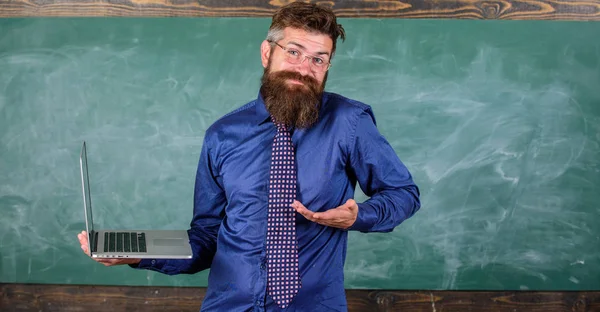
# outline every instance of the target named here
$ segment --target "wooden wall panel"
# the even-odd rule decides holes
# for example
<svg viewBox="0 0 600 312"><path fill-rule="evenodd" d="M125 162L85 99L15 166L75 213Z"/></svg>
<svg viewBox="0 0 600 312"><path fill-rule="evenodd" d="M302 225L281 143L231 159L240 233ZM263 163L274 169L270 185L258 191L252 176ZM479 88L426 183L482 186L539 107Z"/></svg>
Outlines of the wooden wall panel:
<svg viewBox="0 0 600 312"><path fill-rule="evenodd" d="M116 286L63 285L20 284L0 284L0 311L109 311L113 312L128 311L162 312L175 311L198 311L205 294L206 288L184 287L138 287ZM600 292L567 292L501 291L497 292L483 291L398 291L364 290L347 290L347 299L349 311L354 312L400 311L407 312L436 311L452 312L456 311L501 312L529 311L527 312L600 311Z"/></svg>
<svg viewBox="0 0 600 312"><path fill-rule="evenodd" d="M573 1L569 0L518 0L514 1L500 0L408 0L401 1L367 0L338 1L313 1L333 8L339 17L404 18L439 18L462 19L498 19L573 20L600 20L600 1L596 0ZM190 16L268 17L279 7L291 1L289 0L273 0L269 1L253 0L96 0L2 0L0 4L0 17L63 16L122 16L155 17Z"/></svg>

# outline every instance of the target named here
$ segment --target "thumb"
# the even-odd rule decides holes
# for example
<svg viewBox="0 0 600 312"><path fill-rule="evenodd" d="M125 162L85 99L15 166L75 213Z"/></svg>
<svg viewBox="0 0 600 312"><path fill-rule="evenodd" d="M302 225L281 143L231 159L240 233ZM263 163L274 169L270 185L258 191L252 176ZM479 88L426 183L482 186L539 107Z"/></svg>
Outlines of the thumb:
<svg viewBox="0 0 600 312"><path fill-rule="evenodd" d="M358 207L356 201L353 199L349 199L345 202L344 206L349 209L351 210L355 210L359 208Z"/></svg>

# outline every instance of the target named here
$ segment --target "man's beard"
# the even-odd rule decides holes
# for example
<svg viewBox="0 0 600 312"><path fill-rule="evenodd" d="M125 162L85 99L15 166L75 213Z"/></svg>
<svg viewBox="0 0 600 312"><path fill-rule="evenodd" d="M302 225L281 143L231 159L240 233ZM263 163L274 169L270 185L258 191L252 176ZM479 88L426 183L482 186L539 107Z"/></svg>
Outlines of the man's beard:
<svg viewBox="0 0 600 312"><path fill-rule="evenodd" d="M282 123L289 127L304 128L309 128L317 122L321 100L326 80L326 75L321 85L313 78L309 76L304 76L297 72L289 71L284 71L270 72L270 64L265 69L262 79L261 93L268 111L276 123ZM303 85L294 84L290 84L289 79L293 79L303 83Z"/></svg>

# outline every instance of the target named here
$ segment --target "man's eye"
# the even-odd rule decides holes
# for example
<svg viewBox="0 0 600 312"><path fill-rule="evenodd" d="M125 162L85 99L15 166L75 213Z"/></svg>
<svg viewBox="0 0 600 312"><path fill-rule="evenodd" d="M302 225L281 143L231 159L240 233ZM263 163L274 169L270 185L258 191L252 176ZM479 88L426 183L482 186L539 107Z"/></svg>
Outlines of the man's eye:
<svg viewBox="0 0 600 312"><path fill-rule="evenodd" d="M299 51L292 49L288 49L288 53L292 56L299 56L300 52L299 54Z"/></svg>
<svg viewBox="0 0 600 312"><path fill-rule="evenodd" d="M320 58L316 57L313 57L313 63L318 64L316 65L320 65L324 64L324 60Z"/></svg>

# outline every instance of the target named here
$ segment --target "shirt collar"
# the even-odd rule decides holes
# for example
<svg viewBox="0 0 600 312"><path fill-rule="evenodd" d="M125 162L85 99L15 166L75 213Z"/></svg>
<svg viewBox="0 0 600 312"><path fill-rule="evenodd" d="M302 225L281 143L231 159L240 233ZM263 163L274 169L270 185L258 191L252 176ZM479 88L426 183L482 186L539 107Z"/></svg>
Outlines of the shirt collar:
<svg viewBox="0 0 600 312"><path fill-rule="evenodd" d="M270 115L266 108L262 94L259 92L256 102L255 108L256 110L256 120L258 124L259 125L260 125L268 121L270 121Z"/></svg>

